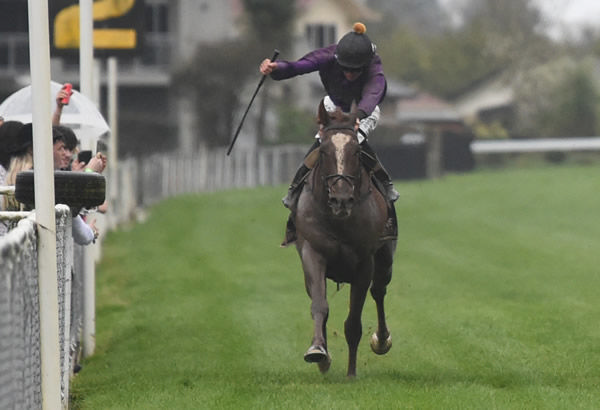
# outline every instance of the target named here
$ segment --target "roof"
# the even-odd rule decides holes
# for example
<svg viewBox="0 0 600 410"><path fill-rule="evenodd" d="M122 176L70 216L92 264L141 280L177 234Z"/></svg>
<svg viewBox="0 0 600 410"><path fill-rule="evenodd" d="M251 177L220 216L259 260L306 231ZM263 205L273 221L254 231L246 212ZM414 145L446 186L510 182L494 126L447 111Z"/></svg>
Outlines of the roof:
<svg viewBox="0 0 600 410"><path fill-rule="evenodd" d="M472 118L476 117L481 110L503 107L512 104L514 97L513 85L508 82L506 77L502 74L498 74L493 77L487 79L487 81L477 84L477 86L469 90L455 100L455 106L462 116Z"/></svg>

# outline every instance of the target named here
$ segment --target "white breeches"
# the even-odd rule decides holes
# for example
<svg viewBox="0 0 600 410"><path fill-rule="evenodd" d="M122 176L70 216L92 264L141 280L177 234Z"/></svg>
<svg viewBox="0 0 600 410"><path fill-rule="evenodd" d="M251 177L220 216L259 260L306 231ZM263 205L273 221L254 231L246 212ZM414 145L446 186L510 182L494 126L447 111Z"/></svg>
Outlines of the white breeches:
<svg viewBox="0 0 600 410"><path fill-rule="evenodd" d="M367 117L360 121L359 125L358 138L360 144L369 137L368 136L376 127L380 117L380 110L378 106L376 106L372 113ZM323 101L325 109L329 112L333 112L337 108L329 96L326 96ZM315 136L316 139L320 139L320 135L318 132Z"/></svg>

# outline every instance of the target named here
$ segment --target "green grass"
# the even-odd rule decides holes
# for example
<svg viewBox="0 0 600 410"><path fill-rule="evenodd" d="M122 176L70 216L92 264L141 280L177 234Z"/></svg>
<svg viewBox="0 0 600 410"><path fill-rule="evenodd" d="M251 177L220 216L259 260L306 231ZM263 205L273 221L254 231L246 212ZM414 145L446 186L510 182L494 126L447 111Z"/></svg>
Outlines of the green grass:
<svg viewBox="0 0 600 410"><path fill-rule="evenodd" d="M312 322L298 256L293 248L279 249L287 213L279 201L286 187L233 191L172 199L150 209L148 221L108 235L97 271L97 345L95 355L85 361L72 386L72 407L86 409L378 409L401 408L428 409L591 409L600 407L600 255L599 180L597 167L565 166L452 175L436 181L403 182L396 185L402 196L397 203L400 238L386 304L394 345L385 357L371 354L367 338L377 325L374 304L368 297L363 316L363 339L360 345L356 380L346 380L347 350L343 334L349 289L329 283L329 343L334 363L326 376L301 359L312 337Z"/></svg>

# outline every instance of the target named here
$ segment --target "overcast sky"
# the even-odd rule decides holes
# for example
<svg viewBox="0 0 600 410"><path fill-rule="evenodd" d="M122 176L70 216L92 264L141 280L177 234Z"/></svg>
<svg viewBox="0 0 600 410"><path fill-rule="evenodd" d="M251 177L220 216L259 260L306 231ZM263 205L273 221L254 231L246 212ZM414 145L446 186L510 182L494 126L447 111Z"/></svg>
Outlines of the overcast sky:
<svg viewBox="0 0 600 410"><path fill-rule="evenodd" d="M534 0L545 15L548 23L554 27L552 31L554 35L559 35L559 33L575 34L579 28L583 25L593 26L600 29L600 0ZM460 4L463 0L440 0L440 4L450 6L453 4Z"/></svg>
<svg viewBox="0 0 600 410"><path fill-rule="evenodd" d="M600 0L535 0L541 8L551 19L571 23L585 23L598 25L600 14Z"/></svg>

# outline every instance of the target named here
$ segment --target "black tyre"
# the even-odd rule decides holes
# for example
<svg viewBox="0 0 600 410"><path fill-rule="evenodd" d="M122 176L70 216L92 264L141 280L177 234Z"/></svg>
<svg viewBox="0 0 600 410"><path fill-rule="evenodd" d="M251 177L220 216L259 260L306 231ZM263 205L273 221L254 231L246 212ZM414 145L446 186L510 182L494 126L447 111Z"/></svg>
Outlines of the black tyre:
<svg viewBox="0 0 600 410"><path fill-rule="evenodd" d="M77 210L77 212L82 208L90 208L101 205L105 200L106 183L104 176L96 173L63 171L54 171L55 199L55 203L68 205L73 210ZM16 177L15 192L15 196L16 200L24 204L33 208L35 207L34 181L34 170L19 172Z"/></svg>

